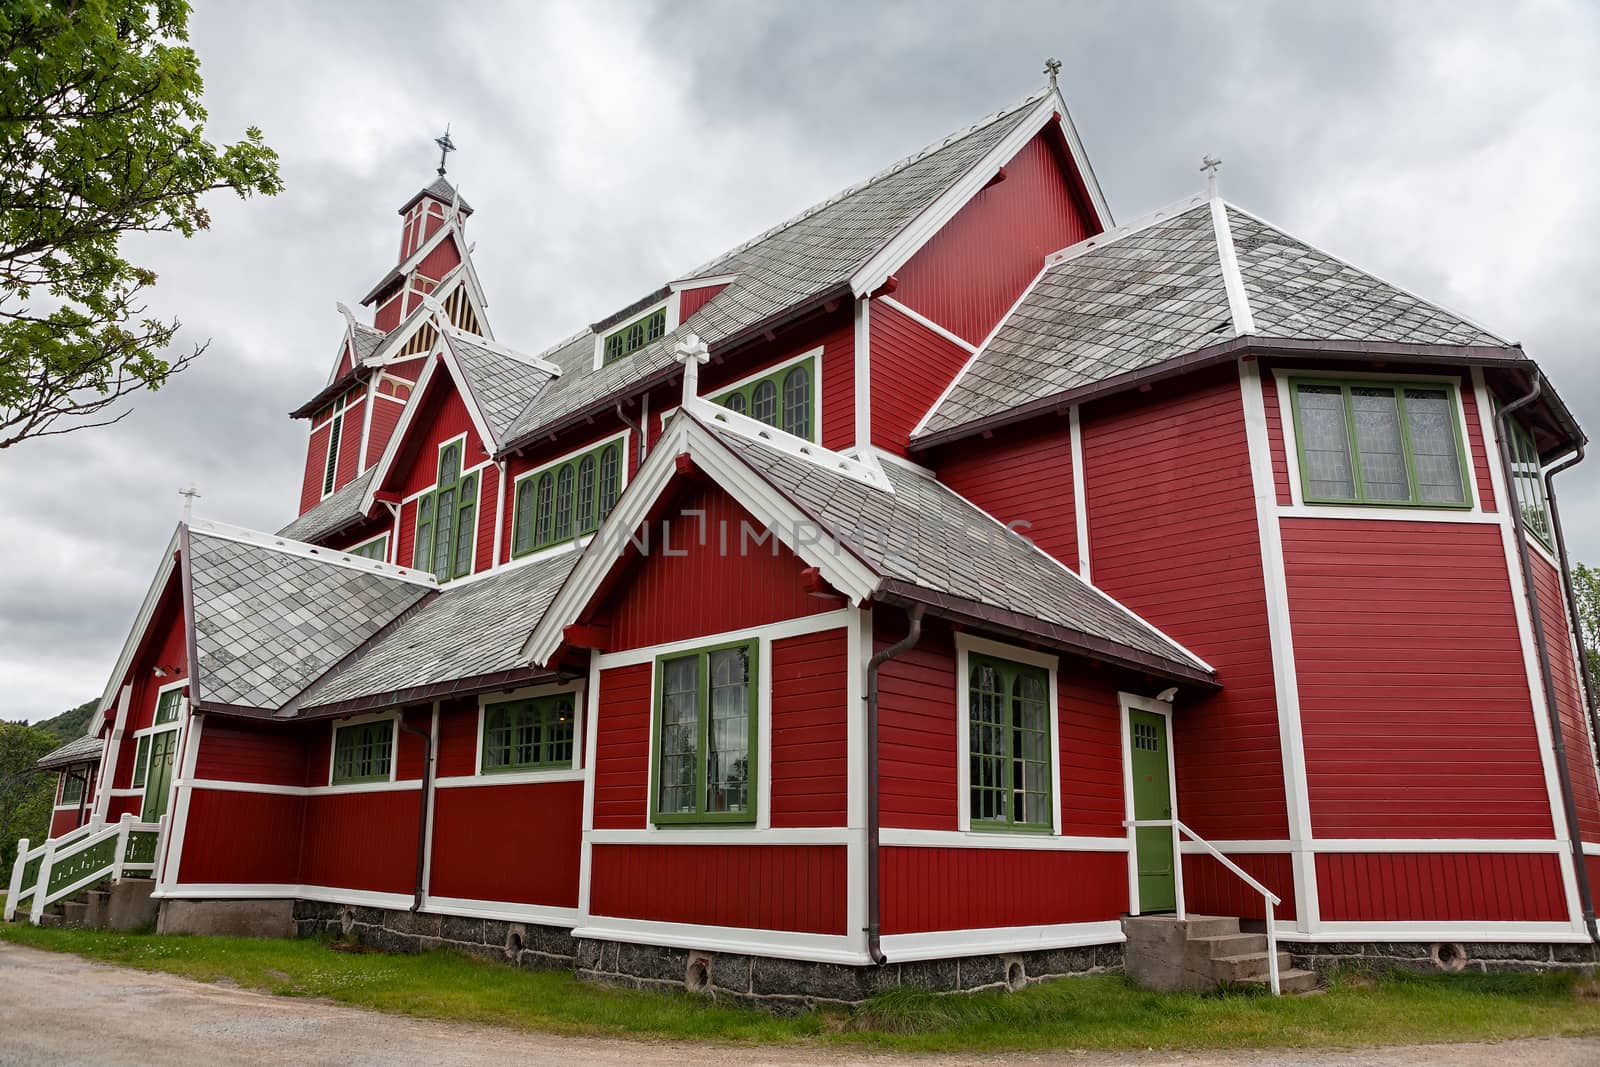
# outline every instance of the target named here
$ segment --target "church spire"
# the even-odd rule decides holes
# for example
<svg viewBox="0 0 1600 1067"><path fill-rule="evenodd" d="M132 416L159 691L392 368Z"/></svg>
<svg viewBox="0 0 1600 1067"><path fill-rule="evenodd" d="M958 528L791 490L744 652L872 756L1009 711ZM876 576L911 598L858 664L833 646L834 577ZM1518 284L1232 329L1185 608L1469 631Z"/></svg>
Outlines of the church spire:
<svg viewBox="0 0 1600 1067"><path fill-rule="evenodd" d="M441 178L446 174L446 161L448 153L457 149L450 135L449 123L445 131L440 137L434 139L435 144L439 146L441 152L440 161L437 172Z"/></svg>

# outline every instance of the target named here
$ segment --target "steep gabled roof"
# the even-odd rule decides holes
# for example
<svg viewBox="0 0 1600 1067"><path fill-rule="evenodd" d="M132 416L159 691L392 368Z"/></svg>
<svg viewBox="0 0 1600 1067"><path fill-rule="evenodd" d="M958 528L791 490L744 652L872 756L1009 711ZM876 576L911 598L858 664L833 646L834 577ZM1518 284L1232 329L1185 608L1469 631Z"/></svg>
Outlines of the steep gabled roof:
<svg viewBox="0 0 1600 1067"><path fill-rule="evenodd" d="M429 196L447 205L455 202L462 215L469 215L474 211L455 188L441 173L416 193L401 206L397 213L404 216L414 204L425 196Z"/></svg>
<svg viewBox="0 0 1600 1067"><path fill-rule="evenodd" d="M469 403L475 404L488 427L492 440L486 443L492 452L500 446L516 417L562 372L559 367L537 357L526 355L471 334L452 326L441 331L460 372L461 387L470 394Z"/></svg>
<svg viewBox="0 0 1600 1067"><path fill-rule="evenodd" d="M375 468L370 468L334 492L277 532L279 537L302 542L317 542L365 519L367 514L362 505Z"/></svg>
<svg viewBox="0 0 1600 1067"><path fill-rule="evenodd" d="M1512 344L1463 318L1337 259L1224 202L1201 194L1052 255L1032 288L919 425L913 440L932 438L1019 407L1165 362L1241 336L1299 341L1465 346L1507 350ZM1236 291L1230 295L1230 261L1237 263Z"/></svg>
<svg viewBox="0 0 1600 1067"><path fill-rule="evenodd" d="M474 680L490 679L498 685L549 673L530 666L520 654L521 648L575 562L577 552L568 552L491 572L488 576L453 584L345 666L329 675L286 709L285 714L309 714L336 709L345 713L435 696Z"/></svg>
<svg viewBox="0 0 1600 1067"><path fill-rule="evenodd" d="M897 240L916 235L914 225L945 199L964 191L969 198L991 175L985 162L1001 163L1055 116L1066 114L1057 94L1047 89L903 159L869 180L849 188L692 271L684 277L735 275L734 280L675 330L634 354L595 369L592 364L594 332L585 330L543 353L567 372L516 420L508 434L511 448L569 416L632 385L673 372L672 348L691 331L713 348L770 319L830 298L848 298L857 272ZM1086 163L1080 165L1098 211L1105 211Z"/></svg>
<svg viewBox="0 0 1600 1067"><path fill-rule="evenodd" d="M409 609L436 591L432 576L221 524L194 522L186 528L186 613L192 634L195 663L191 664L191 699L197 708L219 707L261 711L279 708Z"/></svg>
<svg viewBox="0 0 1600 1067"><path fill-rule="evenodd" d="M98 735L90 733L67 742L37 760L35 766L41 769L50 769L83 762L97 762L101 759L104 742Z"/></svg>

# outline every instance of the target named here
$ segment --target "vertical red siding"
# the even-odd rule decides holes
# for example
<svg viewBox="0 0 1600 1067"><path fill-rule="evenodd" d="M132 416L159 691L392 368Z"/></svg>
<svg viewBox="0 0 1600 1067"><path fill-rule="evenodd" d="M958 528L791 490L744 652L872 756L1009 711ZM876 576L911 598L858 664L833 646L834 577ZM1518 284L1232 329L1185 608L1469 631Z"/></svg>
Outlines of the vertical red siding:
<svg viewBox="0 0 1600 1067"><path fill-rule="evenodd" d="M408 437L395 469L389 476L388 484L398 487L404 497L433 486L437 480L439 445L462 434L466 435L462 469L469 470L489 458L450 375L441 370L436 372L429 386L429 393L408 431Z"/></svg>
<svg viewBox="0 0 1600 1067"><path fill-rule="evenodd" d="M846 849L841 846L664 846L596 845L592 848L591 909L594 915L702 925L792 931L842 935L847 933Z"/></svg>
<svg viewBox="0 0 1600 1067"><path fill-rule="evenodd" d="M1209 855L1185 854L1183 860L1185 906L1193 913L1257 919L1265 919L1264 900L1258 893ZM1274 918L1280 920L1296 918L1296 905L1292 858L1286 853L1268 854L1232 854L1227 857L1281 898L1282 903L1275 908Z"/></svg>
<svg viewBox="0 0 1600 1067"><path fill-rule="evenodd" d="M300 505L300 510L302 514L314 507L322 498L321 490L324 482L331 422L313 430L309 438Z"/></svg>
<svg viewBox="0 0 1600 1067"><path fill-rule="evenodd" d="M470 697L444 701L441 706L438 729L436 773L439 777L471 775L477 772L479 715L477 697Z"/></svg>
<svg viewBox="0 0 1600 1067"><path fill-rule="evenodd" d="M577 907L582 828L583 782L556 782L536 784L446 788L436 791L429 892L436 895L477 900Z"/></svg>
<svg viewBox="0 0 1600 1067"><path fill-rule="evenodd" d="M305 797L305 817L299 883L309 885L408 894L414 892L420 789L358 793L338 793Z"/></svg>
<svg viewBox="0 0 1600 1067"><path fill-rule="evenodd" d="M396 290L395 294L377 307L374 314L374 327L386 333L391 331L400 323L404 289Z"/></svg>
<svg viewBox="0 0 1600 1067"><path fill-rule="evenodd" d="M1282 523L1292 629L1294 634L1313 829L1318 837L1548 837L1552 824L1499 529L1481 524L1302 519Z"/></svg>
<svg viewBox="0 0 1600 1067"><path fill-rule="evenodd" d="M1368 854L1323 853L1315 856L1321 919L1332 921L1500 921L1504 922L1565 921L1567 916L1559 859L1555 854L1422 854L1418 853Z"/></svg>
<svg viewBox="0 0 1600 1067"><path fill-rule="evenodd" d="M1548 650L1557 706L1582 839L1600 842L1600 787L1597 783L1594 753L1578 675L1575 669L1571 635L1559 572L1536 551L1530 550L1529 561L1535 581L1541 618Z"/></svg>
<svg viewBox="0 0 1600 1067"><path fill-rule="evenodd" d="M841 629L772 642L771 676L772 768L771 822L773 826L846 826L848 781L847 727L848 631Z"/></svg>
<svg viewBox="0 0 1600 1067"><path fill-rule="evenodd" d="M881 301L871 306L869 331L873 442L904 456L911 431L969 359L972 353Z"/></svg>
<svg viewBox="0 0 1600 1067"><path fill-rule="evenodd" d="M399 566L411 567L418 563L414 558L417 502L413 500L401 505L399 517L395 548L394 562ZM428 564L424 561L421 569L428 569Z"/></svg>
<svg viewBox="0 0 1600 1067"><path fill-rule="evenodd" d="M695 487L684 493L669 513L671 556L663 545L661 522L650 524L651 552L636 563L612 606L612 649L641 647L800 617L841 607L842 600L809 596L800 582L804 563L777 542L775 533L759 546L754 539L766 529L721 489ZM701 518L685 512L704 510L705 545L700 544ZM741 542L741 532L748 527L753 537Z"/></svg>
<svg viewBox="0 0 1600 1067"><path fill-rule="evenodd" d="M601 671L598 703L596 751L593 779L595 793L594 824L595 829L644 828L648 811L649 751L652 708L652 687L653 664L646 663Z"/></svg>
<svg viewBox="0 0 1600 1067"><path fill-rule="evenodd" d="M441 280L463 260L453 237L446 237L431 251L425 256L417 268L418 274L435 281ZM438 228L438 223L430 219L428 231L429 235Z"/></svg>
<svg viewBox="0 0 1600 1067"><path fill-rule="evenodd" d="M1069 165L1052 142L1059 135L1047 128L1004 165L1008 177L978 193L897 272L899 284L894 297L975 345L979 344L1041 270L1046 255L1089 237L1098 228L1073 195L1063 168Z"/></svg>
<svg viewBox="0 0 1600 1067"><path fill-rule="evenodd" d="M1231 368L1183 381L1180 392L1159 391L1145 399L1084 410L1083 437L1091 573L1095 584L1213 664L1225 689L1208 697L1182 697L1173 721L1180 817L1204 837L1221 840L1282 837L1287 831L1277 714L1260 546L1238 376Z"/></svg>
<svg viewBox="0 0 1600 1067"><path fill-rule="evenodd" d="M958 822L955 660L953 645L947 631L929 624L919 645L881 665L879 677L880 801L882 824L888 827L955 830ZM897 612L887 609L874 612L874 645L879 651L904 636L905 624Z"/></svg>
<svg viewBox="0 0 1600 1067"><path fill-rule="evenodd" d="M1097 683L1083 677L1081 664L1064 658L1058 673L1058 710L1060 722L1060 765L1058 777L1062 811L1062 834L1122 836L1125 807L1121 749L1121 713L1115 685L1105 681Z"/></svg>
<svg viewBox="0 0 1600 1067"><path fill-rule="evenodd" d="M381 457L398 423L404 408L404 403L384 398L386 394L380 393L372 401L374 406L366 455L366 466L375 465Z"/></svg>
<svg viewBox="0 0 1600 1067"><path fill-rule="evenodd" d="M359 472L361 441L364 426L366 402L364 396L344 410L342 417L340 442L336 465L335 488L341 488L354 479Z"/></svg>
<svg viewBox="0 0 1600 1067"><path fill-rule="evenodd" d="M1128 862L1126 852L1106 853L1026 849L922 848L887 847L882 850L882 932L888 934L1116 920L1128 909Z"/></svg>
<svg viewBox="0 0 1600 1067"><path fill-rule="evenodd" d="M1018 531L1053 557L1075 571L1079 567L1070 432L1065 418L1053 422L998 433L980 447L952 449L940 456L939 479L1003 523L1019 522Z"/></svg>
<svg viewBox="0 0 1600 1067"><path fill-rule="evenodd" d="M196 789L190 794L178 880L187 884L295 885L300 883L299 859L306 800L303 796ZM204 733L209 733L215 720L207 722Z"/></svg>
<svg viewBox="0 0 1600 1067"><path fill-rule="evenodd" d="M481 468L477 522L477 542L475 548L474 571L489 570L494 564L494 548L497 512L497 503L500 498L499 467L491 463Z"/></svg>
<svg viewBox="0 0 1600 1067"><path fill-rule="evenodd" d="M307 737L303 731L292 731L277 723L262 727L221 716L210 716L204 721L197 758L195 776L200 779L302 786L307 784Z"/></svg>
<svg viewBox="0 0 1600 1067"><path fill-rule="evenodd" d="M679 319L680 323L685 322L702 307L727 287L726 283L714 285L700 286L695 288L682 290L679 295L680 303L680 310Z"/></svg>

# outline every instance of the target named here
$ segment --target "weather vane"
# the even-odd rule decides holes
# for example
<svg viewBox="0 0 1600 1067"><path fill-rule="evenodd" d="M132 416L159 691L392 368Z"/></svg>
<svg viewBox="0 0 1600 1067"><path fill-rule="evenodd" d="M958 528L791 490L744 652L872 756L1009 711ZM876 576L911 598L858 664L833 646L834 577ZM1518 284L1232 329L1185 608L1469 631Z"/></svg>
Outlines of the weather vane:
<svg viewBox="0 0 1600 1067"><path fill-rule="evenodd" d="M449 133L449 124L445 132L439 137L434 139L441 151L441 158L437 173L442 177L446 172L446 158L449 152L457 150Z"/></svg>

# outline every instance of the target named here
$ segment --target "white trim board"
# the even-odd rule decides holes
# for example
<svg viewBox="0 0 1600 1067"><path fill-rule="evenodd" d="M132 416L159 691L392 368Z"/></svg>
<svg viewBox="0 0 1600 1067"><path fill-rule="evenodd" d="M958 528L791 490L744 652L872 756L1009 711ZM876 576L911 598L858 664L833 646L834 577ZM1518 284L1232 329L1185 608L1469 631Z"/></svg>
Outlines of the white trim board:
<svg viewBox="0 0 1600 1067"><path fill-rule="evenodd" d="M1126 939L1119 919L1108 921L924 932L881 936L880 942L883 952L891 963L966 956L1015 953L1094 945L1122 944Z"/></svg>
<svg viewBox="0 0 1600 1067"><path fill-rule="evenodd" d="M872 962L868 954L852 947L850 936L662 922L590 914L586 924L571 931L574 937L649 944L710 952L729 952L805 961L863 965Z"/></svg>

